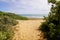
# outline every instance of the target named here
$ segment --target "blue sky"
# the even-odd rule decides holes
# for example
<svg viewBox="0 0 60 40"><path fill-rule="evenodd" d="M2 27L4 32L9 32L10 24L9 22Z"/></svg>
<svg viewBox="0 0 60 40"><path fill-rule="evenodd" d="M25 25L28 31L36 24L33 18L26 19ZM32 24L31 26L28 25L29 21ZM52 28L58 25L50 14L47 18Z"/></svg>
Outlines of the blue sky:
<svg viewBox="0 0 60 40"><path fill-rule="evenodd" d="M50 4L49 6L47 0L0 0L0 11L11 12L19 14L48 14L50 9Z"/></svg>

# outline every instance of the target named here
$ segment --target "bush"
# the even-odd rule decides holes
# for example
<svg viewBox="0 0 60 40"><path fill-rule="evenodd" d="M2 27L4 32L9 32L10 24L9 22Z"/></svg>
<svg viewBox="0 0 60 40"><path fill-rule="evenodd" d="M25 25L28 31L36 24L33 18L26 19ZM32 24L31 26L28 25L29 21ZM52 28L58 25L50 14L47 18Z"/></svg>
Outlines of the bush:
<svg viewBox="0 0 60 40"><path fill-rule="evenodd" d="M14 25L15 26L18 22L15 20L27 20L27 18L25 17L20 16L13 13L9 13L0 11L0 40L12 40L14 34L14 30L12 29Z"/></svg>
<svg viewBox="0 0 60 40"><path fill-rule="evenodd" d="M0 17L0 40L12 40L12 35L13 37L14 32L12 28L14 28L12 26L16 25L18 22L11 18L7 16L4 16Z"/></svg>
<svg viewBox="0 0 60 40"><path fill-rule="evenodd" d="M47 40L60 40L60 1L56 2L55 1L57 0L54 0L54 2L51 0L49 0L52 4L51 10L47 18L46 16L45 19L46 21L42 23L41 27L40 25L40 30L42 30L44 32L45 36L46 39L47 37Z"/></svg>

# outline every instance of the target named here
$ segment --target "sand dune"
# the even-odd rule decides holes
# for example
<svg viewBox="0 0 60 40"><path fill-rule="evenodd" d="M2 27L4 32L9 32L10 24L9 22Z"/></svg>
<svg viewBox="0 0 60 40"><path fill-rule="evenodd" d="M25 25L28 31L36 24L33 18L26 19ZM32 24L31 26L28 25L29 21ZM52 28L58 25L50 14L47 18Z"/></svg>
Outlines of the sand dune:
<svg viewBox="0 0 60 40"><path fill-rule="evenodd" d="M14 33L15 32L13 40L43 40L43 34L41 33L42 32L37 30L39 26L40 26L43 21L44 20L18 20L19 24L18 22L18 25L16 25L15 29ZM40 36L39 37L39 35L40 35Z"/></svg>

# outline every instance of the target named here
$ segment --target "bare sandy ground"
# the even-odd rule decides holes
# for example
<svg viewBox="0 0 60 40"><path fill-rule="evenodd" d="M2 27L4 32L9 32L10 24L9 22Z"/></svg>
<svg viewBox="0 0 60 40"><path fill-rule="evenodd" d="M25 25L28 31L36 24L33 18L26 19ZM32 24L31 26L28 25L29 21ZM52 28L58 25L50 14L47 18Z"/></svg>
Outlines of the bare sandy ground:
<svg viewBox="0 0 60 40"><path fill-rule="evenodd" d="M14 33L15 32L13 40L43 40L43 34L41 33L42 32L37 30L39 26L40 26L43 21L44 20L18 20L19 24L18 22L18 25L16 25L15 29Z"/></svg>

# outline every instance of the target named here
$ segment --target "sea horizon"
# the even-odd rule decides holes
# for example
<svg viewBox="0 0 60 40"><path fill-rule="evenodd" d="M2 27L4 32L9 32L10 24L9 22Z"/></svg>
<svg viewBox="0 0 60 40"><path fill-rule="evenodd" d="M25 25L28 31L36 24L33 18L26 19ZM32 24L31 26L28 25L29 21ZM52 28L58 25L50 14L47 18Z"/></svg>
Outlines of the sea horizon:
<svg viewBox="0 0 60 40"><path fill-rule="evenodd" d="M17 14L23 16L23 17L34 18L43 18L43 16L47 16L49 14Z"/></svg>

